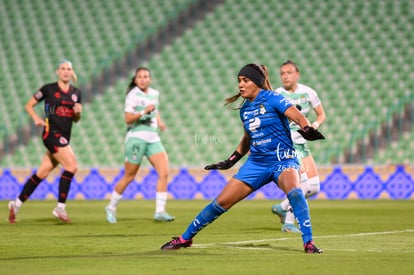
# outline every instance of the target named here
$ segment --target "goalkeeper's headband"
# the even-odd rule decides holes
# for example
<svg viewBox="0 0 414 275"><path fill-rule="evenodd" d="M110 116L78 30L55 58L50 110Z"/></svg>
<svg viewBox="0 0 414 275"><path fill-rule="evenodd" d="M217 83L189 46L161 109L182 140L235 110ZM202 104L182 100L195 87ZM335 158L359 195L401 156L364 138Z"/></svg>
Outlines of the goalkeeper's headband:
<svg viewBox="0 0 414 275"><path fill-rule="evenodd" d="M247 77L259 87L262 88L264 84L265 80L265 78L264 73L259 71L260 70L261 70L260 66L255 64L248 64L242 68L238 74L238 77L241 76Z"/></svg>

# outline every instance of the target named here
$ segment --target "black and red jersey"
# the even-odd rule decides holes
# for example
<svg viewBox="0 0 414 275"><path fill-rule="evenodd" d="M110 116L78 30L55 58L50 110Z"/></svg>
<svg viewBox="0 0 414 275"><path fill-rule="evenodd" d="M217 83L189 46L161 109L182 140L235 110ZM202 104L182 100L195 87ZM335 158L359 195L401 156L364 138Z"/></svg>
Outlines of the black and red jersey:
<svg viewBox="0 0 414 275"><path fill-rule="evenodd" d="M57 82L46 84L39 89L33 96L39 102L43 100L45 101L44 106L44 111L46 123L45 132L52 133L57 131L69 139L71 134L72 124L74 119L75 113L73 109L75 103L81 103L81 91L71 85L68 91L65 91L60 88Z"/></svg>

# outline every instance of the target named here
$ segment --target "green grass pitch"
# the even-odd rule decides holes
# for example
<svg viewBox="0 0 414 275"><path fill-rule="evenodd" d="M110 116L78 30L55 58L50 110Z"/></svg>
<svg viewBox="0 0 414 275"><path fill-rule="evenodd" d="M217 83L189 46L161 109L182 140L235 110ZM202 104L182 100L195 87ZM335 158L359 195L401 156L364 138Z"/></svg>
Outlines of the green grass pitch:
<svg viewBox="0 0 414 275"><path fill-rule="evenodd" d="M208 201L202 200L169 200L167 210L176 217L176 221L169 223L153 222L154 200L126 200L121 202L118 209L118 224L108 224L105 219L104 207L107 201L90 201L76 200L68 202L67 209L73 224L62 224L50 214L56 203L50 200L34 201L28 200L18 214L16 224L10 225L7 220L7 201L0 201L0 274L198 274L395 274L414 274L414 200L345 200L341 201L323 200L309 201L313 226L314 240L325 253L308 255L303 252L300 234L280 232L281 222L269 211L274 201L266 200L256 200L242 201L203 230L195 237L193 247L176 251L161 251L159 246L182 232Z"/></svg>

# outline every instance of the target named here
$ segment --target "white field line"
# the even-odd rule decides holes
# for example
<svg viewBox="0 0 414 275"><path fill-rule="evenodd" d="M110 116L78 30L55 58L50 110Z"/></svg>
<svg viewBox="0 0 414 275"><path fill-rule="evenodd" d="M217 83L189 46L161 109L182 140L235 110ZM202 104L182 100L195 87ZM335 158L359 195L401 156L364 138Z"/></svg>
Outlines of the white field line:
<svg viewBox="0 0 414 275"><path fill-rule="evenodd" d="M193 244L192 247L197 248L202 248L217 247L217 246L237 249L254 250L273 250L272 248L264 247L237 247L237 245L251 244L256 243L277 242L289 240L297 239L298 235L294 237L284 238L268 239L250 240L231 242L218 243L198 244ZM405 229L407 230L394 231L372 232L361 233L345 234L318 236L314 236L314 239L343 238L346 237L360 237L380 235L398 234L405 233L413 233L414 229ZM359 249L328 249L331 251L349 251L351 252L356 251L362 251ZM384 250L373 249L363 251L370 252L381 252ZM407 252L414 252L414 251L404 251Z"/></svg>

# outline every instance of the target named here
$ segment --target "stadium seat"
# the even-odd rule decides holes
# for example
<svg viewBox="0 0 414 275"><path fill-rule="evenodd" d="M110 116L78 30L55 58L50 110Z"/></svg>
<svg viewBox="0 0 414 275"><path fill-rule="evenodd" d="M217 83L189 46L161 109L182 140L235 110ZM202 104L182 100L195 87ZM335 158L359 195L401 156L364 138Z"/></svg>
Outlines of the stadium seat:
<svg viewBox="0 0 414 275"><path fill-rule="evenodd" d="M317 90L328 116L322 129L328 137L326 141L311 145L318 151L313 155L318 163L325 164L342 157L344 150L350 150L350 137L359 130L360 126L375 120L379 126L390 118L394 98L399 98L412 91L411 81L413 66L405 56L412 55L412 4L408 1L392 1L382 4L374 2L348 1L309 1L279 2L276 10L272 2L238 1L225 1L170 44L163 46L162 50L144 63L153 70L154 84L161 92L161 112L170 130L162 134L163 140L170 153L171 165L178 166L185 164L197 165L214 160L238 144L240 123L236 111L232 112L223 107L223 99L237 92L236 71L247 62L262 62L269 66L273 86L280 86L278 71L280 63L290 58L298 63L302 72L301 81ZM0 14L4 23L9 29L6 33L7 41L0 52L8 66L1 70L0 85L18 93L18 99L11 93L0 102L0 109L10 121L3 123L14 132L25 102L40 84L53 79L54 66L61 55L69 55L73 60L79 76L86 82L133 47L140 37L145 37L167 23L194 1L175 0L162 2L146 1L139 10L129 8L136 4L130 1L98 3L78 0L61 3L72 19L70 26L64 23L64 16L49 17L48 13L63 15L59 5L53 0L43 0L35 5L31 3L26 7L18 1L6 1ZM81 137L74 137L74 148L81 148L80 164L93 166L100 162L106 165L119 165L118 159L111 162L104 154L119 152L118 145L125 134L122 115L125 88L133 72L112 87L108 87L100 98L84 106L85 118L94 120L89 123L100 130L100 139L90 138L97 132L92 129L79 130ZM194 152L188 147L197 128L201 135L221 137L225 141L208 149L204 147ZM397 162L407 159L402 142L390 150L402 151L394 156L391 152L374 159L374 163L392 159ZM17 157L3 159L0 165L14 165L20 161ZM100 148L104 148L98 157L87 157ZM27 69L27 64L41 69L36 72ZM42 145L29 143L27 152L36 152L30 147ZM29 32L24 26L36 26L35 31ZM35 36L41 36L41 42L33 43ZM25 48L21 50L14 45L20 45ZM60 32L55 26L63 26Z"/></svg>

